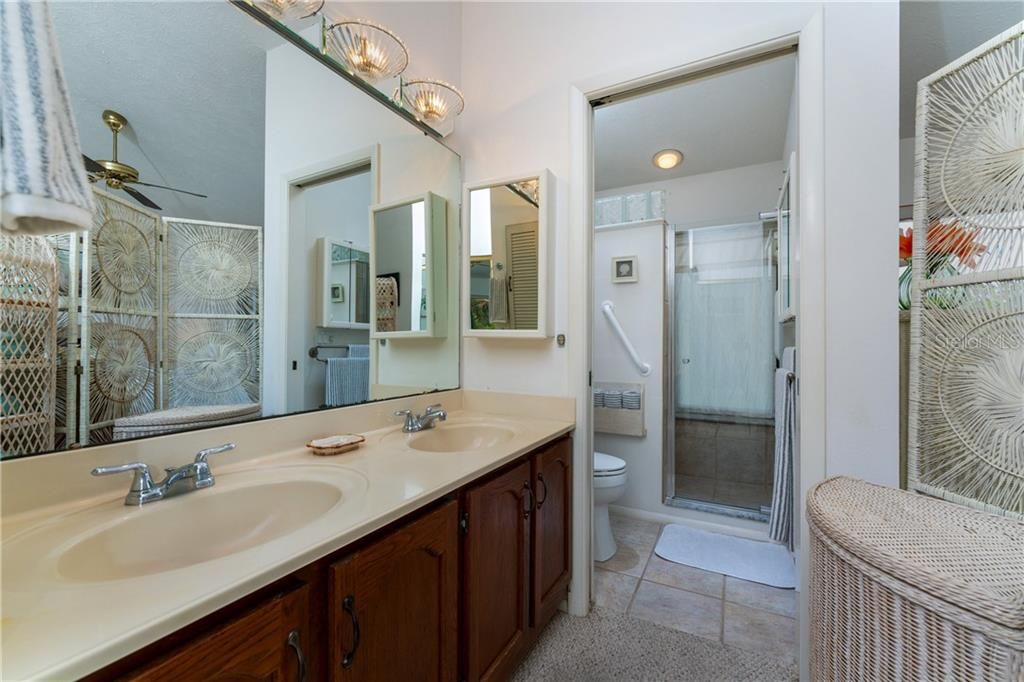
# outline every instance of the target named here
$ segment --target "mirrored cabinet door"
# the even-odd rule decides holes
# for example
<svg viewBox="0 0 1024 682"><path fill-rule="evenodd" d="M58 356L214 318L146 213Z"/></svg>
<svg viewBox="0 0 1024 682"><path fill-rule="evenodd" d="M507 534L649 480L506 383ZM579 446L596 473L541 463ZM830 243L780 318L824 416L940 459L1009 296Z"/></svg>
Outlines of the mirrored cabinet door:
<svg viewBox="0 0 1024 682"><path fill-rule="evenodd" d="M550 268L552 236L553 182L550 172L545 171L466 186L464 203L467 208L464 224L463 311L464 335L480 337L537 338L551 336Z"/></svg>
<svg viewBox="0 0 1024 682"><path fill-rule="evenodd" d="M419 197L374 207L371 211L371 240L370 263L372 337L380 339L410 337L442 337L446 335L447 305L447 201L431 192Z"/></svg>

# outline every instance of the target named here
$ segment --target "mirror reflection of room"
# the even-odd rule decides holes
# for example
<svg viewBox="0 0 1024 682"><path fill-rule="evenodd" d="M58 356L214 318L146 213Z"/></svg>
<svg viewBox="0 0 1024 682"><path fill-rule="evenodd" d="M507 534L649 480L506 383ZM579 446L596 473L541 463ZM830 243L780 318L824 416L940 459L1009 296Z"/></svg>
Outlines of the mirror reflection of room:
<svg viewBox="0 0 1024 682"><path fill-rule="evenodd" d="M531 330L538 328L538 305L539 297L538 260L539 191L537 178L470 191L470 320L472 329L497 329Z"/></svg>
<svg viewBox="0 0 1024 682"><path fill-rule="evenodd" d="M384 105L230 3L51 3L50 9L95 210L86 232L4 237L0 265L4 266L0 457L7 458L163 434L458 386L458 338L445 324L429 339L382 346L370 340L374 312L370 210L375 205L432 192L442 201L458 202L462 181L459 158L436 137ZM428 281L440 301L458 295L458 284L447 280L449 252L441 239L437 269L420 254L417 277L403 278L402 287ZM411 293L405 313L411 329L424 329L423 308ZM108 53L95 48L116 39L124 56L112 78ZM457 228L458 209L443 214L437 228L443 236Z"/></svg>

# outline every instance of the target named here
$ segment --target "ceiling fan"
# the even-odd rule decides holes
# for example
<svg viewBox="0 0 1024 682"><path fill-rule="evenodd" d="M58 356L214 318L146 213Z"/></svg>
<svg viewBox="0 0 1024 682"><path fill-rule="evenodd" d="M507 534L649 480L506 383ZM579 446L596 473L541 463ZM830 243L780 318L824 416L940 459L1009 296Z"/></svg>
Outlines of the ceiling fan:
<svg viewBox="0 0 1024 682"><path fill-rule="evenodd" d="M103 179L109 188L124 191L141 204L155 210L161 210L161 207L140 192L129 185L137 185L168 190L206 199L207 195L160 185L139 181L138 169L118 161L118 133L129 124L127 119L119 113L111 110L104 110L101 118L112 132L113 137L112 160L94 160L87 156L82 155L91 184Z"/></svg>

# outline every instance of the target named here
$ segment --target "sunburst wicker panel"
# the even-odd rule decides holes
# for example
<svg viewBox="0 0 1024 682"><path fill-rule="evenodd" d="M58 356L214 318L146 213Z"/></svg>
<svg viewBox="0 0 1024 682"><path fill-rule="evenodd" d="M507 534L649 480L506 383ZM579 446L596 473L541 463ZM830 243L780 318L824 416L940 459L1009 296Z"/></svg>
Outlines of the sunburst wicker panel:
<svg viewBox="0 0 1024 682"><path fill-rule="evenodd" d="M159 306L159 281L157 267L157 251L160 223L158 216L96 190L93 226L89 238L90 258L90 278L89 305L91 310L108 312L112 311L155 314Z"/></svg>
<svg viewBox="0 0 1024 682"><path fill-rule="evenodd" d="M116 418L148 412L155 409L157 365L157 320L155 316L94 312L89 316L88 345L89 443L109 442L113 422Z"/></svg>
<svg viewBox="0 0 1024 682"><path fill-rule="evenodd" d="M56 384L58 283L56 257L52 247L44 238L0 233L0 457L48 451L54 447L54 400Z"/></svg>
<svg viewBox="0 0 1024 682"><path fill-rule="evenodd" d="M176 315L198 314L224 316L228 315L257 316L260 309L261 254L261 232L258 228L172 219L166 219L165 287L168 313Z"/></svg>
<svg viewBox="0 0 1024 682"><path fill-rule="evenodd" d="M166 379L167 403L174 406L217 405L260 402L260 324L258 319L176 318L167 319L167 368Z"/></svg>
<svg viewBox="0 0 1024 682"><path fill-rule="evenodd" d="M1024 518L1024 152L1024 26L1023 22L919 83L918 95L912 311L908 486L912 489L990 511Z"/></svg>

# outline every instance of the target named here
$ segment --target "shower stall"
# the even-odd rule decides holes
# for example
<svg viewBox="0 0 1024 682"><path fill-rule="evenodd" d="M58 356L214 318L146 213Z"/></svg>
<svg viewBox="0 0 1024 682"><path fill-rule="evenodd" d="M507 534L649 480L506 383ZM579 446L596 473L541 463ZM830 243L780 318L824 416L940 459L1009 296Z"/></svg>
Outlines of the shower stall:
<svg viewBox="0 0 1024 682"><path fill-rule="evenodd" d="M670 504L759 520L765 519L771 499L774 444L773 404L773 378L776 366L775 313L776 269L774 259L775 220L677 230L669 259L668 352L672 369L667 388L673 397L667 414L674 478Z"/></svg>

